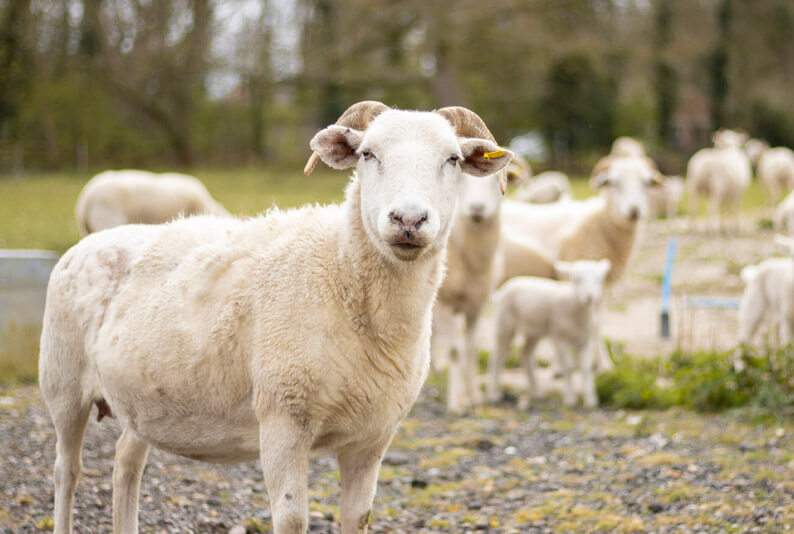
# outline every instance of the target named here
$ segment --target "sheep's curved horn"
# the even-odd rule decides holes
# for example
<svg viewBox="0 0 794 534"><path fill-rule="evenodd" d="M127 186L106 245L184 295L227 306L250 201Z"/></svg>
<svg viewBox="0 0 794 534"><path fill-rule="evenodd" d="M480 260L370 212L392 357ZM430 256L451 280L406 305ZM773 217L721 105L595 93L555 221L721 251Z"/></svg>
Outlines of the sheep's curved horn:
<svg viewBox="0 0 794 534"><path fill-rule="evenodd" d="M446 118L453 126L459 136L466 137L484 138L498 144L482 119L474 112L464 107L458 106L450 106L439 109L435 112ZM505 193L507 182L507 171L503 169L499 171L499 181L502 194Z"/></svg>
<svg viewBox="0 0 794 534"><path fill-rule="evenodd" d="M366 129L371 120L384 111L390 108L381 102L368 100L359 102L350 106L337 120L335 124L359 130ZM313 152L304 168L304 175L308 176L313 170L320 158L318 152Z"/></svg>

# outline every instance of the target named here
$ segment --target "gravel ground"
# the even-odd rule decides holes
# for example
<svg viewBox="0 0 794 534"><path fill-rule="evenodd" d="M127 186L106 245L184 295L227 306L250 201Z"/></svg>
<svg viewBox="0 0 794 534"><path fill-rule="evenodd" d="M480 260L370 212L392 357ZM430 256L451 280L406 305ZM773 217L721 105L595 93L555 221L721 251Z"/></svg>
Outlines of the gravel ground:
<svg viewBox="0 0 794 534"><path fill-rule="evenodd" d="M768 425L752 424L734 415L705 416L683 411L657 412L572 411L560 409L558 399L550 399L529 411L518 410L513 403L479 409L473 418L444 416L439 386L431 380L399 432L382 466L371 526L371 532L715 532L784 532L794 528L794 424ZM160 533L185 532L270 532L270 513L257 462L224 467L204 464L152 450L143 478L140 515L141 531ZM52 504L51 470L54 458L54 432L36 386L0 388L0 534L51 530ZM84 446L84 470L76 495L75 532L83 533L111 531L111 475L117 428L112 420L91 421ZM311 532L339 532L338 511L339 482L333 458L319 455L313 462L310 477Z"/></svg>

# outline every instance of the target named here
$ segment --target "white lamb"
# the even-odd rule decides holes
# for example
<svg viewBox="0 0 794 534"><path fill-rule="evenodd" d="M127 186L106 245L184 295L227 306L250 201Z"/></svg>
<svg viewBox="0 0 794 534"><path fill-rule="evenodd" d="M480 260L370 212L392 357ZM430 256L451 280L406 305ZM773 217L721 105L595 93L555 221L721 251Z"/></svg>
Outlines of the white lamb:
<svg viewBox="0 0 794 534"><path fill-rule="evenodd" d="M571 190L570 181L568 177L565 173L557 171L547 171L537 175L530 181L525 182L520 185L511 196L511 200L533 203L549 203L554 202L571 197Z"/></svg>
<svg viewBox="0 0 794 534"><path fill-rule="evenodd" d="M75 212L80 232L84 236L90 233L121 225L134 223L155 224L166 222L182 216L202 214L228 215L227 211L211 197L205 186L197 179L191 176L177 173L165 173L159 174L138 170L103 171L87 182L78 197Z"/></svg>
<svg viewBox="0 0 794 534"><path fill-rule="evenodd" d="M513 339L518 335L524 336L523 362L527 375L530 397L535 397L538 393L534 355L535 347L542 338L550 337L555 347L564 377L563 401L566 406L573 406L577 399L572 382L572 371L577 365L583 378L583 404L588 407L595 407L598 403L595 387L593 364L599 348L598 331L599 305L610 264L609 260L592 261L583 260L570 263L557 261L554 268L571 281L556 281L534 277L517 277L508 281L494 295L494 320L497 328L495 349L489 363L488 398L493 403L501 398L500 374L508 355Z"/></svg>
<svg viewBox="0 0 794 534"><path fill-rule="evenodd" d="M786 147L777 147L766 150L760 157L758 161L756 174L760 183L766 192L768 200L771 204L777 203L783 196L794 188L794 151Z"/></svg>
<svg viewBox="0 0 794 534"><path fill-rule="evenodd" d="M789 234L794 234L794 191L792 191L780 203L775 210L773 219L773 223L775 230Z"/></svg>
<svg viewBox="0 0 794 534"><path fill-rule="evenodd" d="M316 133L310 145L324 162L337 169L356 167L343 204L286 211L271 210L266 216L245 221L204 215L162 225L128 225L90 235L67 252L51 272L41 343L40 384L57 432L57 453L54 472L55 533L70 533L74 490L80 471L83 434L93 403L99 407L99 416L115 415L123 431L116 450L113 480L113 531L136 532L139 483L150 445L195 459L219 462L261 460L276 534L305 533L308 521L307 476L311 450L328 450L338 457L342 490L340 509L343 534L366 533L381 459L399 423L411 408L428 371L432 304L444 273L446 244L456 203L456 187L462 173L486 176L503 169L511 155L489 140L459 135L452 121L468 111L448 108L433 112L397 111L375 101L355 105L335 124Z"/></svg>
<svg viewBox="0 0 794 534"><path fill-rule="evenodd" d="M742 148L746 135L729 130L721 130L714 134L714 148L704 148L695 153L688 162L687 169L686 185L690 203L689 213L690 217L697 216L700 197L708 198L708 217L719 228L723 227L722 214L738 215L742 196L750 183L752 172L750 161Z"/></svg>
<svg viewBox="0 0 794 534"><path fill-rule="evenodd" d="M791 342L794 331L794 238L776 234L774 241L788 249L789 258L769 258L756 265L747 266L741 271L741 276L746 285L739 308L739 344L751 343L754 336L763 322L771 325L779 346L784 347Z"/></svg>

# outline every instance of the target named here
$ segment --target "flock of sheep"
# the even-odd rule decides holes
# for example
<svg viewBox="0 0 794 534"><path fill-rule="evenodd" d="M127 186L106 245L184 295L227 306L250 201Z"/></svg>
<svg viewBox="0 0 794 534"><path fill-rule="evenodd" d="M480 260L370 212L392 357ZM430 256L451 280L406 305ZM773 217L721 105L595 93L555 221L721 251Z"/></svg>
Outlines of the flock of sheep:
<svg viewBox="0 0 794 534"><path fill-rule="evenodd" d="M140 481L150 445L192 458L215 462L261 461L276 533L304 533L308 525L307 477L310 452L321 449L337 455L342 485L340 511L343 534L366 533L381 460L399 424L413 405L430 367L449 368L448 410L460 414L483 401L477 370L477 325L490 305L498 339L492 353L485 393L491 402L501 398L500 372L516 335L521 337L531 396L537 393L533 353L540 338L552 338L565 384L564 404L577 403L570 375L577 365L584 376L583 405L597 405L593 370L611 365L598 332L602 294L623 276L650 204L657 198L661 213L673 214L682 188L678 180L664 180L638 141L621 137L593 172L590 184L602 193L589 201L572 201L566 176L549 172L521 184L509 200L503 197L508 178L527 178L530 166L497 144L484 122L468 108L452 107L429 112L395 110L375 101L357 103L312 139L307 175L319 160L336 169L354 169L342 205L270 211L246 220L230 217L196 179L182 175L157 176L137 171L105 172L91 179L78 199L76 215L85 238L64 254L50 276L41 342L39 381L56 429L55 533L71 533L74 492L80 471L83 434L93 405L99 417L115 417L122 428L113 470L113 532L136 532ZM696 153L687 172L689 192L709 195L715 209L731 204L749 179L744 164L736 168L738 133L720 132L713 148ZM746 272L747 280L768 280L770 269L760 267ZM759 165L776 152L759 146ZM790 174L783 188L794 186L794 155ZM779 171L770 172L769 183L780 183ZM755 300L775 296L761 289Z"/></svg>

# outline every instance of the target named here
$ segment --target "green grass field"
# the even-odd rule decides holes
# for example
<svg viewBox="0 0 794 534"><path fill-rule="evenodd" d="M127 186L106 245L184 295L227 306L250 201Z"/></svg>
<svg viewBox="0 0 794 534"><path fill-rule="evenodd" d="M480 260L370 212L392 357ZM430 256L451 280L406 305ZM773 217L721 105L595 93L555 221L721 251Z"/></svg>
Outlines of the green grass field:
<svg viewBox="0 0 794 534"><path fill-rule="evenodd" d="M35 248L63 252L80 239L74 215L74 205L80 191L91 176L87 174L49 173L29 175L18 181L0 177L0 248ZM194 173L208 188L213 196L231 212L240 215L255 215L274 205L291 207L310 202L326 203L341 200L348 174L319 167L310 177L303 176L301 169L287 170L268 168L225 170L205 169Z"/></svg>
<svg viewBox="0 0 794 534"><path fill-rule="evenodd" d="M21 180L0 177L0 248L34 248L64 252L80 238L74 216L74 206L77 196L90 175L74 173L30 174ZM303 176L301 169L255 168L225 170L217 169L198 170L193 173L204 182L214 197L233 213L240 215L255 215L274 205L281 207L292 207L312 202L325 203L342 200L349 173L333 171L320 165L310 177ZM744 195L743 210L751 209L763 206L764 200L760 186L755 181ZM578 199L586 198L594 194L585 179L575 179L572 184L574 197Z"/></svg>

